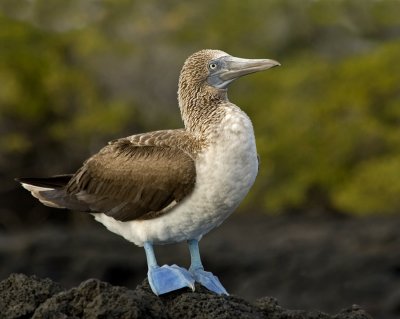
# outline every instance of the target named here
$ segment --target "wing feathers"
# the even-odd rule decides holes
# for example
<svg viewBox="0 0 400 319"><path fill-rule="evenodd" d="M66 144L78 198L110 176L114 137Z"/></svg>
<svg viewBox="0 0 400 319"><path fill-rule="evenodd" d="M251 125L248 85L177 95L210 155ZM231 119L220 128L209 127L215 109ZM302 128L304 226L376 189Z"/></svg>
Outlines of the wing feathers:
<svg viewBox="0 0 400 319"><path fill-rule="evenodd" d="M196 175L194 160L196 144L193 138L184 130L167 130L131 136L127 138L112 141L98 153L88 159L74 175L60 175L49 178L22 178L17 180L45 205L61 208L66 208L84 211L104 213L120 221L153 218L165 213L191 193L194 187Z"/></svg>
<svg viewBox="0 0 400 319"><path fill-rule="evenodd" d="M149 146L149 139L143 138L141 140L146 142L146 146L137 146L128 139L123 139L112 142L98 153L88 160L69 182L66 189L68 194L75 195L89 206L91 211L102 212L119 220L125 221L136 219L145 219L156 215L161 212L172 203L177 203L187 196L194 188L196 174L194 160L184 151L178 148L163 146ZM157 136L160 143L160 132Z"/></svg>

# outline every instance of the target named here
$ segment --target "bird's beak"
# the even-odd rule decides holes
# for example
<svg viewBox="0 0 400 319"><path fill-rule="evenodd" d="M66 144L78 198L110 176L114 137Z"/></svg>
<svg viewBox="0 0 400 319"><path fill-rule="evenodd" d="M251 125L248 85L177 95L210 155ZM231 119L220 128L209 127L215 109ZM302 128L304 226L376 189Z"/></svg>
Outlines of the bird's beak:
<svg viewBox="0 0 400 319"><path fill-rule="evenodd" d="M225 59L226 65L226 69L220 74L220 78L226 81L235 79L242 76L256 72L265 70L276 66L280 66L279 62L269 59L245 59L234 57L230 57Z"/></svg>
<svg viewBox="0 0 400 319"><path fill-rule="evenodd" d="M269 69L270 68L281 65L280 63L274 60L268 59L246 59L229 56L225 56L220 58L220 69L214 73L209 75L208 82L209 84L217 88L225 88L232 82L236 79L242 76L253 73Z"/></svg>

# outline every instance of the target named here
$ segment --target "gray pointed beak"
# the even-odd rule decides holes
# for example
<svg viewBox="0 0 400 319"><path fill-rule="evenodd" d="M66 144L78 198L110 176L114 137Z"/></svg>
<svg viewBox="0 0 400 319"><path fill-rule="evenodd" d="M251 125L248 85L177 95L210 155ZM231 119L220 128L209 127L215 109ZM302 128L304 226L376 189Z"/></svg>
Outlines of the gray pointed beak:
<svg viewBox="0 0 400 319"><path fill-rule="evenodd" d="M235 79L242 76L256 72L262 71L276 66L280 66L279 62L269 59L245 59L233 57L230 57L225 60L227 68L220 75L221 79L226 80L230 80Z"/></svg>
<svg viewBox="0 0 400 319"><path fill-rule="evenodd" d="M274 60L268 59L246 59L229 56L224 56L215 61L220 68L214 72L210 71L210 74L207 81L211 85L217 88L225 88L232 82L236 79L242 76L253 73L269 69L270 68L281 65L280 63Z"/></svg>

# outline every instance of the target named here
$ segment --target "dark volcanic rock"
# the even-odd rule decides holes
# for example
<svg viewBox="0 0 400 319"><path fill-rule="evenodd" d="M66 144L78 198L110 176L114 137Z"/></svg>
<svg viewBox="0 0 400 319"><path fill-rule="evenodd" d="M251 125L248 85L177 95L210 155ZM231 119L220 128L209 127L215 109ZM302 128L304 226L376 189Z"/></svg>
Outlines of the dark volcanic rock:
<svg viewBox="0 0 400 319"><path fill-rule="evenodd" d="M12 274L6 279L0 282L0 318L28 318L32 315L36 308L56 293L60 292L64 289L58 284L53 282L49 279L40 279L34 276L28 277L22 274Z"/></svg>
<svg viewBox="0 0 400 319"><path fill-rule="evenodd" d="M167 318L164 311L162 302L156 296L148 294L144 295L142 290L139 288L133 291L122 287L115 287L95 279L90 279L80 284L79 287L68 290L55 295L44 302L34 313L33 318L62 318L66 317L82 318Z"/></svg>
<svg viewBox="0 0 400 319"><path fill-rule="evenodd" d="M359 306L353 306L333 316L317 311L286 310L279 306L276 299L266 297L258 300L253 304L234 296L219 296L198 285L195 292L185 289L158 297L152 293L146 280L134 290L113 286L95 279L90 279L82 283L78 287L66 290L48 279L39 279L35 276L29 277L19 274L14 274L0 283L0 319L19 318L49 319L60 318L116 318L120 319L137 318L145 319L150 318L164 319L183 318L235 318L302 319L372 319Z"/></svg>
<svg viewBox="0 0 400 319"><path fill-rule="evenodd" d="M218 229L208 234L201 242L202 259L207 270L216 274L229 292L252 302L263 296L275 296L283 307L291 309L319 309L326 313L335 313L353 304L358 304L374 317L384 319L400 319L400 215L390 217L348 218L309 216L266 216L238 214L229 219ZM73 228L55 226L44 222L41 227L28 230L20 229L0 231L0 281L6 279L12 272L51 278L67 289L77 287L88 278L97 278L114 286L123 286L132 290L141 283L147 271L146 259L143 249L104 229L102 225L93 222L89 217L87 221L79 219ZM191 262L186 243L154 247L159 264L177 264L187 268Z"/></svg>

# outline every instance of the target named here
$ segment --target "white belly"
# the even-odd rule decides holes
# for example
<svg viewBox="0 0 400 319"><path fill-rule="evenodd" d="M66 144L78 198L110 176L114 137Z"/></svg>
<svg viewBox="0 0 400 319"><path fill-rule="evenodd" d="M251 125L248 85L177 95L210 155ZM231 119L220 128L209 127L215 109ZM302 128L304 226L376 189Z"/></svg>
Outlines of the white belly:
<svg viewBox="0 0 400 319"><path fill-rule="evenodd" d="M258 171L258 161L252 124L247 116L237 108L229 111L217 130L218 138L215 143L209 145L205 152L201 153L196 160L196 184L192 193L168 213L155 219L125 222L121 222L102 214L93 214L96 220L104 224L107 228L139 246L143 246L144 242L148 241L158 244L164 244L198 238L223 222L241 202L254 182Z"/></svg>

